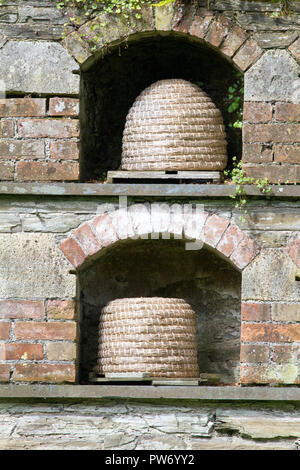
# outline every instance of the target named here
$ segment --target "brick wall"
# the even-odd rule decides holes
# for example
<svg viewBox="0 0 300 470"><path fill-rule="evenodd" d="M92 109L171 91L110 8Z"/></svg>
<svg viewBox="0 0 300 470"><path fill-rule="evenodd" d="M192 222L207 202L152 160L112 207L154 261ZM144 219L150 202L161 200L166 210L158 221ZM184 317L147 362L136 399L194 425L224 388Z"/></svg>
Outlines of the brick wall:
<svg viewBox="0 0 300 470"><path fill-rule="evenodd" d="M75 382L76 376L76 321L76 311L74 302L70 300L48 300L44 301L20 300L0 300L0 382L7 382L11 380L15 382Z"/></svg>
<svg viewBox="0 0 300 470"><path fill-rule="evenodd" d="M241 383L245 384L258 383L262 384L279 383L285 381L300 384L300 374L298 370L300 355L299 343L300 339L300 304L276 303L259 303L247 302L242 304L241 351Z"/></svg>
<svg viewBox="0 0 300 470"><path fill-rule="evenodd" d="M44 98L25 98L9 98L0 100L0 180L5 181L77 181L79 177L79 154L78 150L79 124L78 116L79 110L79 100L72 98L64 98L52 97L48 99Z"/></svg>
<svg viewBox="0 0 300 470"><path fill-rule="evenodd" d="M300 105L291 103L279 102L274 103L262 102L244 102L243 152L244 170L247 175L254 178L268 178L269 182L274 183L300 183Z"/></svg>

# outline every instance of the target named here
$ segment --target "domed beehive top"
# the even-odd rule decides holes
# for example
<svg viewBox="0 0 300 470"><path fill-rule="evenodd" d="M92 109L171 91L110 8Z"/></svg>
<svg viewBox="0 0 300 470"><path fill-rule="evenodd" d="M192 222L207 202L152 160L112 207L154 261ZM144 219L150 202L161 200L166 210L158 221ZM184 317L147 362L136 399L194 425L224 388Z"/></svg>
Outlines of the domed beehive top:
<svg viewBox="0 0 300 470"><path fill-rule="evenodd" d="M206 93L197 86L187 81L180 79L169 79L156 82L144 90L135 101L127 116L123 137L123 143L121 167L124 170L223 170L227 165L226 139L225 130L221 113Z"/></svg>

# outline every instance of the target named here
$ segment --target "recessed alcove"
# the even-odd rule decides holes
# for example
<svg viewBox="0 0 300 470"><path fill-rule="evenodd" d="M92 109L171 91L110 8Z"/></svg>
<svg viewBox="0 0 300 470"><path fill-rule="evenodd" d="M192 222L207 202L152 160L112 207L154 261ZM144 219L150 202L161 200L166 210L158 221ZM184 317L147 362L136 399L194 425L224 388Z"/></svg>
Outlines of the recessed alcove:
<svg viewBox="0 0 300 470"><path fill-rule="evenodd" d="M81 181L93 181L103 179L107 170L115 170L119 168L121 157L122 137L127 113L138 95L151 84L159 80L171 78L182 78L198 85L207 93L222 113L227 134L229 165L232 157L241 155L241 130L229 126L233 116L228 112L228 88L235 82L237 69L218 51L204 42L187 35L179 33L144 33L129 38L127 43L107 49L105 53L95 58L88 69L84 68L81 74L81 109L80 114L81 132L80 173Z"/></svg>
<svg viewBox="0 0 300 470"><path fill-rule="evenodd" d="M79 272L80 304L80 383L87 383L89 374L97 363L98 345L98 325L101 308L112 300L125 297L154 296L183 298L192 305L196 313L198 353L198 360L201 373L217 373L221 375L221 383L231 384L239 381L240 349L240 332L241 274L211 250L204 248L200 250L186 250L185 243L180 240L127 240L106 249L102 255L84 270Z"/></svg>

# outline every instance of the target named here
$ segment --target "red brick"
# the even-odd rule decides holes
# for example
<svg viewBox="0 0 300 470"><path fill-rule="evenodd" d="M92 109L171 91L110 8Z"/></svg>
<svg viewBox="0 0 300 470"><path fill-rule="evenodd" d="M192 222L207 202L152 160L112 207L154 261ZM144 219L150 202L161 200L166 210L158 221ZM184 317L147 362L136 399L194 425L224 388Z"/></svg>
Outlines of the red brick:
<svg viewBox="0 0 300 470"><path fill-rule="evenodd" d="M291 184L300 182L300 165L280 165L275 163L273 164L244 164L243 169L245 176L254 178L255 179L262 178L266 178L271 183L286 183L287 181Z"/></svg>
<svg viewBox="0 0 300 470"><path fill-rule="evenodd" d="M295 263L298 268L300 268L300 239L298 238L296 239L288 245L286 249L293 262Z"/></svg>
<svg viewBox="0 0 300 470"><path fill-rule="evenodd" d="M16 364L14 368L14 372L13 377L14 381L19 382L37 382L56 383L60 383L69 382L74 383L76 378L76 373L74 364L35 364L25 363L23 364Z"/></svg>
<svg viewBox="0 0 300 470"><path fill-rule="evenodd" d="M229 33L227 37L224 41L220 49L223 53L224 54L230 57L232 57L242 44L246 41L248 37L247 33L238 26L234 26L234 28Z"/></svg>
<svg viewBox="0 0 300 470"><path fill-rule="evenodd" d="M190 28L190 34L202 39L203 38L204 38L210 24L214 17L212 13L205 10L200 9L195 16Z"/></svg>
<svg viewBox="0 0 300 470"><path fill-rule="evenodd" d="M273 348L272 361L276 363L298 363L300 359L300 346L296 344L294 345L274 345Z"/></svg>
<svg viewBox="0 0 300 470"><path fill-rule="evenodd" d="M54 116L77 116L79 113L79 100L74 98L69 98L58 97L54 98L50 98L49 113L49 115Z"/></svg>
<svg viewBox="0 0 300 470"><path fill-rule="evenodd" d="M300 122L300 104L284 103L276 103L275 108L275 119L278 121Z"/></svg>
<svg viewBox="0 0 300 470"><path fill-rule="evenodd" d="M188 8L187 9L185 3L179 4L176 2L175 6L174 25L172 29L175 31L180 32L186 33L189 31L195 11L195 4L190 4Z"/></svg>
<svg viewBox="0 0 300 470"><path fill-rule="evenodd" d="M8 343L4 344L4 352L5 356L5 360L9 361L14 360L41 360L44 358L43 347L41 344L17 343Z"/></svg>
<svg viewBox="0 0 300 470"><path fill-rule="evenodd" d="M85 223L77 229L74 233L74 237L79 241L81 245L88 255L92 255L99 251L101 248L101 246L88 223Z"/></svg>
<svg viewBox="0 0 300 470"><path fill-rule="evenodd" d="M74 301L72 300L48 300L46 310L48 320L49 319L60 319L71 320L75 319L76 313L76 305Z"/></svg>
<svg viewBox="0 0 300 470"><path fill-rule="evenodd" d="M214 214L207 218L204 229L204 242L211 246L216 247L222 236L229 224L229 220L219 216L215 214Z"/></svg>
<svg viewBox="0 0 300 470"><path fill-rule="evenodd" d="M79 121L74 119L24 119L18 121L18 129L19 137L31 138L35 137L36 138L70 138L79 136Z"/></svg>
<svg viewBox="0 0 300 470"><path fill-rule="evenodd" d="M86 257L86 256L82 249L78 244L75 239L69 237L67 239L63 241L59 247L63 252L67 258L73 265L75 267L77 267L83 263Z"/></svg>
<svg viewBox="0 0 300 470"><path fill-rule="evenodd" d="M260 102L246 102L244 103L243 114L243 119L252 123L257 123L261 122L264 123L272 120L272 107L270 103Z"/></svg>
<svg viewBox="0 0 300 470"><path fill-rule="evenodd" d="M79 178L79 164L72 162L24 162L26 161L17 163L17 180L20 181L77 181Z"/></svg>
<svg viewBox="0 0 300 470"><path fill-rule="evenodd" d="M10 336L10 327L11 323L9 322L0 322L0 340L8 340Z"/></svg>
<svg viewBox="0 0 300 470"><path fill-rule="evenodd" d="M45 157L45 152L44 148L45 146L44 141L40 140L35 141L9 140L0 141L0 158L15 160L22 158L29 159L41 159Z"/></svg>
<svg viewBox="0 0 300 470"><path fill-rule="evenodd" d="M245 143L244 145L243 143L243 162L248 163L263 163L272 162L273 160L273 153L272 146L265 145L261 144L249 144Z"/></svg>
<svg viewBox="0 0 300 470"><path fill-rule="evenodd" d="M245 237L234 251L230 257L233 263L240 269L244 269L255 257L258 254L259 250L258 246L254 240L248 237Z"/></svg>
<svg viewBox="0 0 300 470"><path fill-rule="evenodd" d="M79 158L79 150L78 146L79 146L78 142L72 141L56 141L50 143L50 158L56 160L78 160Z"/></svg>
<svg viewBox="0 0 300 470"><path fill-rule="evenodd" d="M0 120L0 138L10 138L14 137L15 133L15 125L13 120Z"/></svg>
<svg viewBox="0 0 300 470"><path fill-rule="evenodd" d="M109 217L106 213L97 217L92 221L92 225L95 230L97 237L103 247L107 246L117 241L119 239L118 238L114 230Z"/></svg>
<svg viewBox="0 0 300 470"><path fill-rule="evenodd" d="M230 225L225 232L223 236L217 246L217 249L221 252L226 256L229 257L236 248L243 238L244 236L243 232L236 226L232 225Z"/></svg>
<svg viewBox="0 0 300 470"><path fill-rule="evenodd" d="M289 50L299 63L300 61L300 38L298 38L295 42L290 45Z"/></svg>
<svg viewBox="0 0 300 470"><path fill-rule="evenodd" d="M240 369L240 382L243 384L262 384L291 383L296 384L300 383L300 374L294 379L285 379L286 372L283 368L287 365L269 364L267 365L260 365L250 366L242 365Z"/></svg>
<svg viewBox="0 0 300 470"><path fill-rule="evenodd" d="M26 319L33 318L44 318L44 305L42 301L18 300L0 300L0 319L11 319L16 318L20 319L22 318Z"/></svg>
<svg viewBox="0 0 300 470"><path fill-rule="evenodd" d="M269 342L278 343L283 342L287 343L294 342L300 342L300 324L274 324L268 323L264 324L260 324L242 323L241 330L241 336L242 342Z"/></svg>
<svg viewBox="0 0 300 470"><path fill-rule="evenodd" d="M0 364L0 382L9 382L10 380L10 365L8 364Z"/></svg>
<svg viewBox="0 0 300 470"><path fill-rule="evenodd" d="M14 333L16 339L31 340L75 340L76 336L76 323L68 321L69 322L29 322L31 321L23 322L20 321L15 324Z"/></svg>
<svg viewBox="0 0 300 470"><path fill-rule="evenodd" d="M14 162L13 162L4 161L0 162L0 180L5 181L14 179Z"/></svg>
<svg viewBox="0 0 300 470"><path fill-rule="evenodd" d="M257 124L250 124L246 123L243 127L243 138L244 142L255 143L253 142L264 143L271 143L275 142L280 143L293 143L300 142L300 124L283 124L279 123Z"/></svg>
<svg viewBox="0 0 300 470"><path fill-rule="evenodd" d="M241 345L240 362L243 363L261 363L268 362L269 360L270 351L269 346L265 345L248 344L246 345Z"/></svg>
<svg viewBox="0 0 300 470"><path fill-rule="evenodd" d="M38 116L45 116L46 112L46 100L41 98L12 98L10 99L0 99L0 117L25 117L29 116L33 117Z"/></svg>
<svg viewBox="0 0 300 470"><path fill-rule="evenodd" d="M269 304L257 303L242 303L241 312L241 317L243 321L267 321L271 319L271 305Z"/></svg>
<svg viewBox="0 0 300 470"><path fill-rule="evenodd" d="M231 23L228 19L221 15L218 15L210 26L210 27L205 37L205 40L214 46L217 47L221 44L222 41L228 33L231 27Z"/></svg>
<svg viewBox="0 0 300 470"><path fill-rule="evenodd" d="M242 46L234 56L233 59L234 63L243 71L245 71L262 55L263 51L257 44L254 40L248 39Z"/></svg>
<svg viewBox="0 0 300 470"><path fill-rule="evenodd" d="M275 145L274 148L274 161L276 162L285 163L300 164L300 146L284 145Z"/></svg>

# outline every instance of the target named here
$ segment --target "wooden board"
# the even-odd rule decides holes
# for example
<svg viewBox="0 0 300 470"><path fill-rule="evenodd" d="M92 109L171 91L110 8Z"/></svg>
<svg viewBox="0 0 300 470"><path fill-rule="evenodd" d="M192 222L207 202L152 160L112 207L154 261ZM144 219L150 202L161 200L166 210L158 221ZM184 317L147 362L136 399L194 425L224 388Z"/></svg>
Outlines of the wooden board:
<svg viewBox="0 0 300 470"><path fill-rule="evenodd" d="M190 378L175 378L151 377L146 373L112 373L110 374L105 374L105 376L97 376L93 374L90 374L89 381L92 383L99 383L106 384L114 382L137 382L145 384L149 384L155 386L197 386L202 383L208 384L217 384L220 380L220 374L212 374L206 373L200 374L200 377Z"/></svg>
<svg viewBox="0 0 300 470"><path fill-rule="evenodd" d="M222 183L222 173L217 171L108 171L107 176L107 183L115 183L119 182L123 180L127 183L133 180L138 183L142 183L146 180L164 180L171 183L176 182L182 181L186 182L191 181L201 181L205 182L209 181L215 183Z"/></svg>

